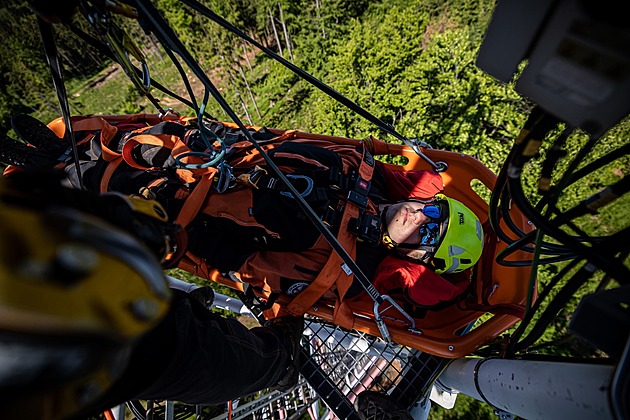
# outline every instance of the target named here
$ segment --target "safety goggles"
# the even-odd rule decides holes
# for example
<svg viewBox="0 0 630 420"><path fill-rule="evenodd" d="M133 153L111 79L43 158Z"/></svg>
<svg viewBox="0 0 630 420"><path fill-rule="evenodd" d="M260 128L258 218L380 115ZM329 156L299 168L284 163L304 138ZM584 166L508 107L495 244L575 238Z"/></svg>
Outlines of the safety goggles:
<svg viewBox="0 0 630 420"><path fill-rule="evenodd" d="M434 204L429 204L431 205L425 205L421 210L422 213L429 218L433 220L439 220L441 215L440 210L438 206Z"/></svg>
<svg viewBox="0 0 630 420"><path fill-rule="evenodd" d="M432 220L430 222L424 223L420 226L420 245L435 245L439 242L440 226L439 222L440 216L440 210L437 205L431 204L432 205L427 205L422 208L422 213Z"/></svg>
<svg viewBox="0 0 630 420"><path fill-rule="evenodd" d="M429 222L421 225L419 229L420 231L420 245L427 245L431 246L436 245L439 241L440 228L440 224L436 222Z"/></svg>

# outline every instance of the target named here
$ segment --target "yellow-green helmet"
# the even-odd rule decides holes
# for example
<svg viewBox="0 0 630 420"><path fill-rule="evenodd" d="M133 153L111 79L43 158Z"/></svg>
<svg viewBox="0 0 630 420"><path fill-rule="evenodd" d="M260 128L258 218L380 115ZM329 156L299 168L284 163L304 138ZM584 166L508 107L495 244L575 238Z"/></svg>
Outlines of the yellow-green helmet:
<svg viewBox="0 0 630 420"><path fill-rule="evenodd" d="M475 265L481 256L483 249L483 240L484 236L481 224L476 214L459 201L438 193L436 197L440 206L441 218L441 237L436 251L431 261L437 274L458 273Z"/></svg>

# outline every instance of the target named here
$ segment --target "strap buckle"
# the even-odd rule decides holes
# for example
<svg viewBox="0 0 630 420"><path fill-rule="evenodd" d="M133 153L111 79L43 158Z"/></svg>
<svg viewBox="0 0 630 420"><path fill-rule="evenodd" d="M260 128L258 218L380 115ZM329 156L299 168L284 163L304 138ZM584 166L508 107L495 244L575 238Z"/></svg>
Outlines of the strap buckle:
<svg viewBox="0 0 630 420"><path fill-rule="evenodd" d="M238 182L244 183L249 185L256 189L259 189L258 183L259 183L263 175L267 175L267 170L257 165L253 169L246 173L240 175L236 178Z"/></svg>
<svg viewBox="0 0 630 420"><path fill-rule="evenodd" d="M347 200L352 203L363 209L367 208L369 200L368 195L370 189L371 183L360 176L358 176L353 189L349 191L348 195Z"/></svg>

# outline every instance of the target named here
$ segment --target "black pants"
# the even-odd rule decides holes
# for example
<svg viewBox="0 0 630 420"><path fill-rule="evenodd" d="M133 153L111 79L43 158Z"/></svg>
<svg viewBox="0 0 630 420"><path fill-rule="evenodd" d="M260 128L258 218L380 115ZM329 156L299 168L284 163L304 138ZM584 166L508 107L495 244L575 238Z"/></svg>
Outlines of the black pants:
<svg viewBox="0 0 630 420"><path fill-rule="evenodd" d="M230 400L276 385L285 373L290 362L290 346L287 340L270 327L257 327L248 329L236 320L223 317L207 310L201 303L179 291L174 291L175 297L167 317L154 329L143 337L133 350L125 372L117 382L89 413L97 413L129 400L140 399L170 400L194 404L216 404Z"/></svg>

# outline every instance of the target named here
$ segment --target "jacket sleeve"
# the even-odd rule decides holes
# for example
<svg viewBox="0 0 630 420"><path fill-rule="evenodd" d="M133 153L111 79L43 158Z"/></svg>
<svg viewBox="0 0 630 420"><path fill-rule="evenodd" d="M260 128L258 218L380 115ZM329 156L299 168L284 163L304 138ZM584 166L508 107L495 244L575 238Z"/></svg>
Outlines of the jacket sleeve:
<svg viewBox="0 0 630 420"><path fill-rule="evenodd" d="M381 294L387 294L391 291L401 291L410 303L423 307L429 307L454 300L465 291L470 283L470 270L455 274L451 274L446 278L437 274L426 266L391 256L387 256L381 263L375 272L374 286Z"/></svg>
<svg viewBox="0 0 630 420"><path fill-rule="evenodd" d="M443 180L437 172L426 170L394 171L384 166L382 167L387 187L387 198L393 201L402 200L408 198L414 198L423 200L427 200L433 198L437 194L442 192L444 188Z"/></svg>

